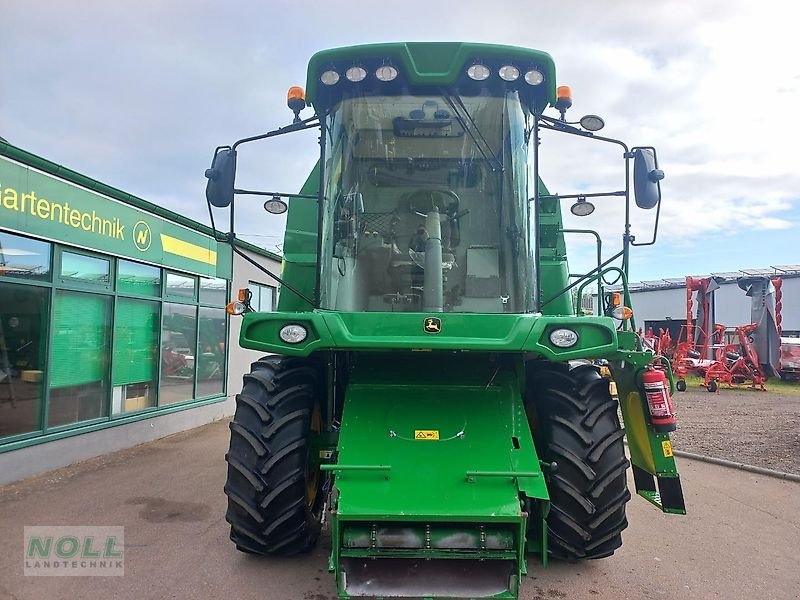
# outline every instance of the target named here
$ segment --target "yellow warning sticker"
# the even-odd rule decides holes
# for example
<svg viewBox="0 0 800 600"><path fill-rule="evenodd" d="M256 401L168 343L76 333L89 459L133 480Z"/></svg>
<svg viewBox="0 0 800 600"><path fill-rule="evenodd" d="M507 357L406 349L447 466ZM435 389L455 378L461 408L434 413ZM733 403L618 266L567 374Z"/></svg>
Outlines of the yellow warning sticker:
<svg viewBox="0 0 800 600"><path fill-rule="evenodd" d="M439 440L439 430L415 430L414 438L417 440Z"/></svg>
<svg viewBox="0 0 800 600"><path fill-rule="evenodd" d="M672 457L673 455L673 451L671 443L669 440L666 440L662 442L662 448L664 457Z"/></svg>

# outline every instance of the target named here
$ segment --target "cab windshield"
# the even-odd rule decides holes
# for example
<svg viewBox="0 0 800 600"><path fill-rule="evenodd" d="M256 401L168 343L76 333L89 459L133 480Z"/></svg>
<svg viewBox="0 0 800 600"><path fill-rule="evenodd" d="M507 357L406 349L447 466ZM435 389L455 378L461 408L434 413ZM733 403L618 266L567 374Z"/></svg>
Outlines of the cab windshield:
<svg viewBox="0 0 800 600"><path fill-rule="evenodd" d="M533 264L529 251L527 142L525 132L525 110L513 91L504 96L457 97L446 95L363 96L346 98L326 116L326 149L320 290L321 308L342 311L503 313L531 311L533 304Z"/></svg>

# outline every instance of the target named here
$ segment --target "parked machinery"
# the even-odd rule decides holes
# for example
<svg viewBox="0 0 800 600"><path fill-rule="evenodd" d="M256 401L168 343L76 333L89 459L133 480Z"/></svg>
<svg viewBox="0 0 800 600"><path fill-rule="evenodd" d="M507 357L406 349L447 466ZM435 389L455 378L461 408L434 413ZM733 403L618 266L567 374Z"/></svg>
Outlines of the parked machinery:
<svg viewBox="0 0 800 600"><path fill-rule="evenodd" d="M717 392L722 384L730 386L747 385L764 390L767 377L777 377L780 365L781 279L762 276L739 277L737 284L751 299L751 324L733 328L733 341L727 342L728 327L714 322L714 291L720 287L710 278L686 278L687 300L687 320L673 358L675 373L678 378L676 386L679 391L686 391L685 376L690 373L696 373L704 378L703 385L711 392ZM697 300L696 319L693 313L693 296L696 292Z"/></svg>
<svg viewBox="0 0 800 600"><path fill-rule="evenodd" d="M686 512L669 436L669 373L650 374L653 353L643 350L637 335L626 282L630 248L655 243L655 235L633 237L629 215L635 207L659 210L661 177L653 148L635 148L597 134L604 122L593 114L571 123L564 115L572 103L570 88L555 86L555 65L547 53L514 47L450 42L381 44L322 51L310 60L306 90L290 89L293 125L218 148L208 175L207 199L215 207L229 207L232 239L234 194L265 195L267 212L288 212L282 274L278 312L253 313L246 291L228 309L243 316L240 345L267 353L245 377L231 429L226 491L232 542L244 553L286 555L314 547L325 519L329 519L332 546L329 561L340 597L465 598L517 598L529 554L573 560L609 557L621 545L626 519L628 455L637 493L666 513ZM634 187L604 193L550 194L538 174L544 133L618 147ZM309 129L319 135L319 160L299 195L235 189L236 153L243 143ZM588 215L599 197L619 198L626 207L622 249L570 284L560 200L570 199L573 215ZM620 304L599 316L584 315L573 302L572 289L601 284L605 277L621 280ZM592 360L606 359L620 393L616 401ZM307 100L316 110L312 118L299 118Z"/></svg>

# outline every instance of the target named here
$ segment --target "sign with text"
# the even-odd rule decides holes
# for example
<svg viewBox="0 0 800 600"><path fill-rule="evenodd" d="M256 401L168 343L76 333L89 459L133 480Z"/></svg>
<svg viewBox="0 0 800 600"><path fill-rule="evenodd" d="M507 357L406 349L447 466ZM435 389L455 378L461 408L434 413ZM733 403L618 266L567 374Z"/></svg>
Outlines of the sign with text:
<svg viewBox="0 0 800 600"><path fill-rule="evenodd" d="M96 251L138 260L210 277L230 277L230 254L227 246L202 233L29 167L0 155L0 228L58 241ZM225 256L217 255L221 249Z"/></svg>
<svg viewBox="0 0 800 600"><path fill-rule="evenodd" d="M24 544L23 571L25 576L124 576L124 526L24 526Z"/></svg>

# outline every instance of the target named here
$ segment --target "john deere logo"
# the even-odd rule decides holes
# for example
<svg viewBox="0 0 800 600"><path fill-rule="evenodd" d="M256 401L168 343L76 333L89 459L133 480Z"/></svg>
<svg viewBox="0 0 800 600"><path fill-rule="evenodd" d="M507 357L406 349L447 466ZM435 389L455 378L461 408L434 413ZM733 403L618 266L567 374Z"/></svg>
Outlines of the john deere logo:
<svg viewBox="0 0 800 600"><path fill-rule="evenodd" d="M437 334L441 332L441 328L442 324L440 319L435 317L425 317L423 328L426 333L433 334Z"/></svg>
<svg viewBox="0 0 800 600"><path fill-rule="evenodd" d="M137 249L143 252L148 250L151 244L152 236L149 225L143 221L139 221L134 225L133 232L133 240Z"/></svg>

